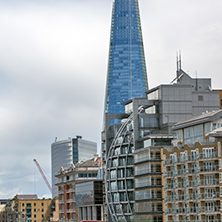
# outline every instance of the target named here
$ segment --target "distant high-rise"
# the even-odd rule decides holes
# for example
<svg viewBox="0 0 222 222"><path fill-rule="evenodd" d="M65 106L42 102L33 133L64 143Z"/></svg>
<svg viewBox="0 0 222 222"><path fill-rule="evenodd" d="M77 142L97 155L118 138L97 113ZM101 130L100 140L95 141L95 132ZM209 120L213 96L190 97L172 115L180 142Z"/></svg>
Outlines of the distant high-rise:
<svg viewBox="0 0 222 222"><path fill-rule="evenodd" d="M144 53L140 19L138 3L138 0L115 0L113 4L112 18L111 31L109 55L108 69L106 89L105 108L105 113L113 114L114 113L124 113L124 107L123 103L133 98L145 97L145 93L148 89L147 74Z"/></svg>
<svg viewBox="0 0 222 222"><path fill-rule="evenodd" d="M58 183L58 179L54 176L57 175L59 171L61 166L65 167L69 167L73 163L77 163L80 161L85 161L93 157L97 152L97 144L94 142L89 141L82 139L81 135L76 137L77 138L70 138L66 140L53 142L51 146L51 158L52 180L52 196L53 198L57 196L58 196L58 189L55 184Z"/></svg>

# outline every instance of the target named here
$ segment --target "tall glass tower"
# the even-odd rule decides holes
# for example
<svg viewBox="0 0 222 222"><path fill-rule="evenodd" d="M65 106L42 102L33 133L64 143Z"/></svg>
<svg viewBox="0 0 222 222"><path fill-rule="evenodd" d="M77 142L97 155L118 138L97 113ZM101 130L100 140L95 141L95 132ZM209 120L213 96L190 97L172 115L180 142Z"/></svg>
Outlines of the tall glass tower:
<svg viewBox="0 0 222 222"><path fill-rule="evenodd" d="M105 113L124 113L124 108L123 103L133 98L140 97L145 97L145 93L148 89L147 77L145 60L144 53L140 19L138 3L138 0L114 0L113 5L112 17L111 32L109 55L108 70L106 89L105 106Z"/></svg>

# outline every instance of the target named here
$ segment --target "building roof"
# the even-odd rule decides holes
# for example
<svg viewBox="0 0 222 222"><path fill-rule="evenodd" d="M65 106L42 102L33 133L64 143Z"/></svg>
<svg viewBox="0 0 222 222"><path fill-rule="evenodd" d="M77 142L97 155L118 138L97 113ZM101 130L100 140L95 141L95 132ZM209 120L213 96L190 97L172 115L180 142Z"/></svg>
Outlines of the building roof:
<svg viewBox="0 0 222 222"><path fill-rule="evenodd" d="M176 130L184 128L189 127L200 124L215 121L217 119L222 118L222 110L216 110L218 111L209 112L209 113L207 112L201 115L190 118L179 122L175 124L172 128L172 130Z"/></svg>
<svg viewBox="0 0 222 222"><path fill-rule="evenodd" d="M219 128L218 128L206 134L206 136L215 137L222 137L222 127L221 127Z"/></svg>
<svg viewBox="0 0 222 222"><path fill-rule="evenodd" d="M62 175L68 173L70 173L78 169L79 168L93 167L97 167L97 169L100 165L101 164L100 161L94 160L95 159L90 159L90 160L79 162L75 164L71 164L71 166L66 168L65 168L61 166L60 170L56 176Z"/></svg>
<svg viewBox="0 0 222 222"><path fill-rule="evenodd" d="M38 196L36 195L18 195L17 193L16 198L16 199L21 200L38 200Z"/></svg>

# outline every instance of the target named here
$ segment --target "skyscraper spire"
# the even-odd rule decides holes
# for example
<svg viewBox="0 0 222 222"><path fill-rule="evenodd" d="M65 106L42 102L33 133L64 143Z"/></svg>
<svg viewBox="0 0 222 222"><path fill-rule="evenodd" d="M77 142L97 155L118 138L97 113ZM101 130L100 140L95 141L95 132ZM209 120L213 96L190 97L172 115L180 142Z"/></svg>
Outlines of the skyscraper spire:
<svg viewBox="0 0 222 222"><path fill-rule="evenodd" d="M104 113L124 113L124 108L123 103L133 98L140 97L145 97L145 93L148 89L147 77L142 35L138 3L138 0L114 0L113 5L112 18L111 31L109 55L107 79Z"/></svg>

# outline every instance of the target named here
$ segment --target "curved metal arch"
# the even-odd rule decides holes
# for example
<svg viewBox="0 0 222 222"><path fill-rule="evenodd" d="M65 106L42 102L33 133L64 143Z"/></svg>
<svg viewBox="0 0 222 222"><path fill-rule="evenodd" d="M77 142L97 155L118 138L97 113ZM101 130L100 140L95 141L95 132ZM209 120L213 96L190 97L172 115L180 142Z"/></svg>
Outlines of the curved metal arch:
<svg viewBox="0 0 222 222"><path fill-rule="evenodd" d="M113 141L111 145L107 156L106 167L106 181L105 181L107 197L107 203L108 209L111 214L112 219L117 222L118 220L114 207L113 201L112 198L112 192L108 192L111 191L111 184L110 180L111 174L111 169L110 171L112 158L114 156L113 154L117 146L121 149L122 146L127 133L128 133L127 129L124 133L124 129L126 129L127 125L129 125L132 121L133 123L133 114L131 114L126 121L126 122L123 123L115 136ZM129 200L126 183L126 177L124 177L125 186L126 192L126 196L129 208L131 212L132 214L133 212L130 205ZM132 143L132 138L133 140L132 134L131 137L129 141L128 142L128 147L125 156L126 163L127 163L127 159L129 152L129 148ZM119 206L122 212L121 213L125 222L127 222L126 218L125 218L122 206L119 199ZM117 182L118 166L116 166L116 176L117 194L119 195L118 183ZM121 143L122 144L117 144L118 140L121 136L123 139ZM126 164L124 169L125 171L125 176L126 174ZM119 163L119 156L118 154L117 160ZM109 174L107 173L109 170ZM110 168L108 166L109 164ZM110 202L109 200L110 198Z"/></svg>

